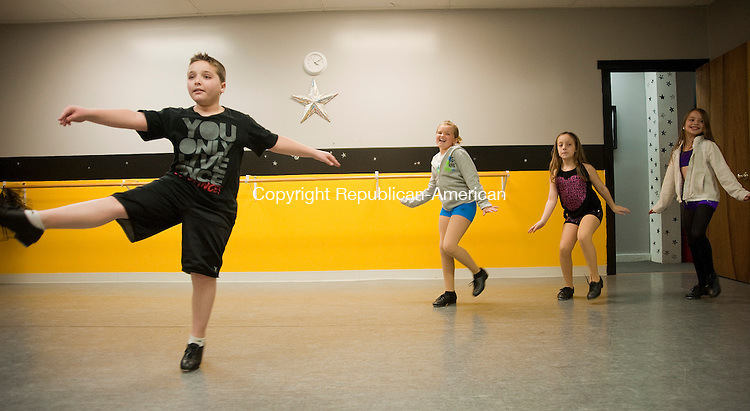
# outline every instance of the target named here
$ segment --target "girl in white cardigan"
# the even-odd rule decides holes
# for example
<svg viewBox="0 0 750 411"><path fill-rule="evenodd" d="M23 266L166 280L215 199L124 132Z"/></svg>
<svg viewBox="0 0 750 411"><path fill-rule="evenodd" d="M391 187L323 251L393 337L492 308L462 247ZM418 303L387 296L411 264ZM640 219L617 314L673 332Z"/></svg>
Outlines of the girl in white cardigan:
<svg viewBox="0 0 750 411"><path fill-rule="evenodd" d="M696 271L698 282L685 297L689 300L698 299L705 294L715 298L721 291L718 276L714 270L711 245L706 235L707 227L718 205L719 197L719 183L731 197L741 201L750 201L750 192L739 183L728 166L713 138L708 115L704 110L697 108L689 112L683 122L676 147L673 151L663 182L659 200L648 213L661 213L676 198L681 203L682 225L686 232Z"/></svg>

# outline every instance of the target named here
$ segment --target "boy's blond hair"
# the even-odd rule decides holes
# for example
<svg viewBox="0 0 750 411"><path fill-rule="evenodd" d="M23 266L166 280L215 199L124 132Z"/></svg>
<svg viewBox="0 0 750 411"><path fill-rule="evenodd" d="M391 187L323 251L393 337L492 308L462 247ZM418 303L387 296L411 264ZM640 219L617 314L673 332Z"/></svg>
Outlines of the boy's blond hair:
<svg viewBox="0 0 750 411"><path fill-rule="evenodd" d="M221 82L224 83L226 80L226 70L221 62L205 53L196 53L190 60L190 65L197 61L204 61L208 63L213 67L214 67Z"/></svg>

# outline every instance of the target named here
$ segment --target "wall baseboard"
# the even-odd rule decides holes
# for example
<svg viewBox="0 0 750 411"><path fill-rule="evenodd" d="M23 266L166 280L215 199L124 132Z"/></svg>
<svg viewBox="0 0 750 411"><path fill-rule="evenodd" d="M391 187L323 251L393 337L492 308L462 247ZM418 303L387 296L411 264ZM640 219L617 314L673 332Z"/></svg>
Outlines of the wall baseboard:
<svg viewBox="0 0 750 411"><path fill-rule="evenodd" d="M442 271L438 269L419 269L417 270L363 270L329 271L279 272L227 272L220 275L219 283L278 282L326 282L349 281L400 280L442 280ZM190 276L177 272L165 273L46 273L24 274L0 274L0 284L68 283L190 283ZM487 268L490 278L532 278L561 277L560 267L520 267L516 268ZM470 281L471 277L466 269L458 269L456 279ZM586 266L574 267L574 276L580 277L588 274ZM606 272L606 266L600 266L600 272Z"/></svg>

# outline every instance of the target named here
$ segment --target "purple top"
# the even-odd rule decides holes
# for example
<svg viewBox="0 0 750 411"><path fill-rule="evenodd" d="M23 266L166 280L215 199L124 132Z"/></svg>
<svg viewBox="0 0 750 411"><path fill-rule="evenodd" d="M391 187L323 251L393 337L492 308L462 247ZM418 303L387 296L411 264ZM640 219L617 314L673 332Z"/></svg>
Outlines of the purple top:
<svg viewBox="0 0 750 411"><path fill-rule="evenodd" d="M688 151L684 151L680 153L680 167L687 167L689 163L689 161L693 152L692 148L691 150Z"/></svg>

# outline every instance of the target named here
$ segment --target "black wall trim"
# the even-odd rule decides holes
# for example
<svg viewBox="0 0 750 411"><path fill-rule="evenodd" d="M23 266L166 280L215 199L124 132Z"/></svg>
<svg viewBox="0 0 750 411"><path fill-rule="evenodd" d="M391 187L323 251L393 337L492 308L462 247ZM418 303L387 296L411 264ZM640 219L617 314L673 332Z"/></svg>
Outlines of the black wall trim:
<svg viewBox="0 0 750 411"><path fill-rule="evenodd" d="M0 181L47 181L158 178L167 171L172 160L172 154L144 154L43 157L0 157ZM241 175L275 175L368 173L376 171L387 173L429 172L431 158L438 150L434 147L406 147L402 148L346 148L330 150L343 165L339 168L331 167L310 159L293 157L266 152L259 158L251 152L246 152ZM466 146L479 171L498 171L547 170L550 159L551 145L535 146ZM585 145L584 149L588 160L596 169L603 169L603 145Z"/></svg>
<svg viewBox="0 0 750 411"><path fill-rule="evenodd" d="M707 59L677 59L675 60L600 60L596 63L598 69L609 72L631 72L686 71L693 71L710 61Z"/></svg>

